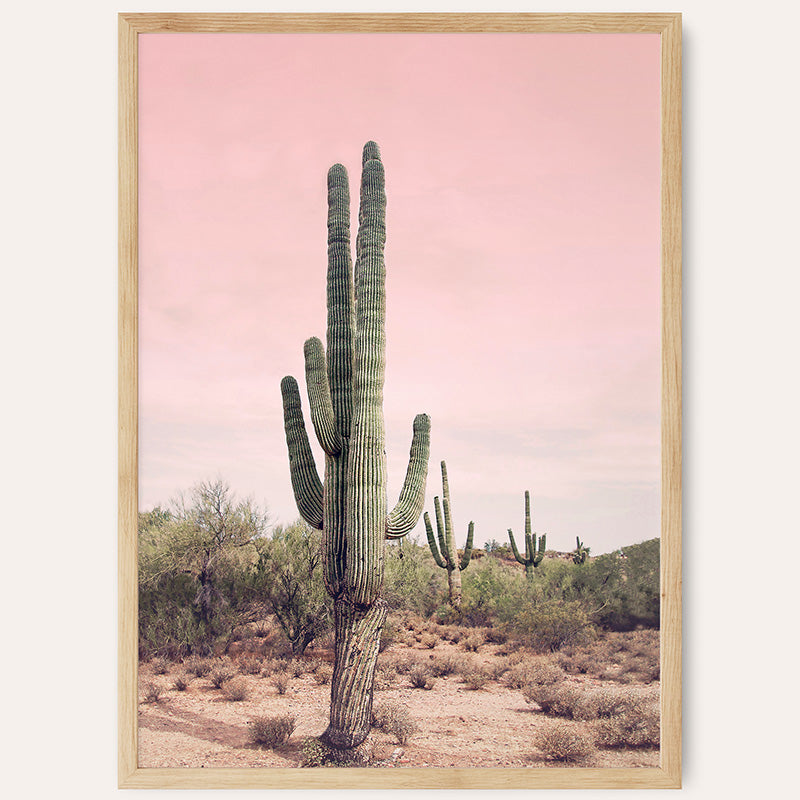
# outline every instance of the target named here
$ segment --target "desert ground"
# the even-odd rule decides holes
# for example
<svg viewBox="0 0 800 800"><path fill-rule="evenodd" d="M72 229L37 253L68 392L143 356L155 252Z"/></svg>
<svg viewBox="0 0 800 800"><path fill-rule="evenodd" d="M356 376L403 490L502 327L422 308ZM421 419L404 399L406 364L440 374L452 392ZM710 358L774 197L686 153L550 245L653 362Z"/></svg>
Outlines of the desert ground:
<svg viewBox="0 0 800 800"><path fill-rule="evenodd" d="M363 752L368 766L380 768L433 767L653 767L659 764L657 707L659 695L657 631L637 631L625 634L604 633L594 643L551 654L535 654L487 629L447 627L409 615L396 621L392 640L379 655L373 713L374 726ZM241 632L222 655L178 660L152 659L139 664L139 765L143 768L186 767L311 767L304 744L324 731L328 716L332 653L330 639L314 644L299 660L284 653L275 657L278 632L274 622L264 621ZM253 733L274 717L294 717L291 733L286 742L269 747Z"/></svg>

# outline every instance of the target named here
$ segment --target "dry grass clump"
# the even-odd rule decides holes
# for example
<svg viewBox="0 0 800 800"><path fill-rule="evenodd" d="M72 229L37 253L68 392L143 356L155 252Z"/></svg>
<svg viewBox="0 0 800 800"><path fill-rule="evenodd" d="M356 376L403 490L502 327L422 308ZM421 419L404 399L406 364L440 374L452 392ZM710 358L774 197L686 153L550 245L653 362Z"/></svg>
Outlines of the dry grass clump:
<svg viewBox="0 0 800 800"><path fill-rule="evenodd" d="M487 670L479 667L474 667L461 674L461 677L467 689L475 691L483 688L490 681L490 675Z"/></svg>
<svg viewBox="0 0 800 800"><path fill-rule="evenodd" d="M229 701L235 702L247 699L249 692L248 684L245 678L241 676L237 676L223 683L222 687L223 696Z"/></svg>
<svg viewBox="0 0 800 800"><path fill-rule="evenodd" d="M565 674L562 668L552 661L548 660L542 660L531 663L527 672L527 676L530 683L546 686L558 683L565 679Z"/></svg>
<svg viewBox="0 0 800 800"><path fill-rule="evenodd" d="M212 666L212 662L208 659L196 655L192 655L184 661L184 667L187 672L197 677L206 677L211 672Z"/></svg>
<svg viewBox="0 0 800 800"><path fill-rule="evenodd" d="M583 760L594 752L595 747L591 738L572 725L562 721L554 721L538 730L534 737L534 745L544 754L547 759L562 762L578 762Z"/></svg>
<svg viewBox="0 0 800 800"><path fill-rule="evenodd" d="M479 631L473 631L462 640L462 643L465 649L470 652L477 652L480 647L485 644L486 641L484 633Z"/></svg>
<svg viewBox="0 0 800 800"><path fill-rule="evenodd" d="M287 660L280 658L271 658L263 663L261 674L266 677L276 673L285 673L288 671L289 663Z"/></svg>
<svg viewBox="0 0 800 800"><path fill-rule="evenodd" d="M386 702L374 705L372 713L372 722L374 726L395 737L398 744L406 744L410 737L418 731L418 725L406 706L394 703Z"/></svg>
<svg viewBox="0 0 800 800"><path fill-rule="evenodd" d="M247 655L239 660L238 667L241 674L246 675L256 675L260 674L262 667L262 663L261 659L254 655Z"/></svg>
<svg viewBox="0 0 800 800"><path fill-rule="evenodd" d="M288 673L284 672L280 672L275 674L272 680L272 684L279 695L285 695L288 691L290 687L290 679Z"/></svg>
<svg viewBox="0 0 800 800"><path fill-rule="evenodd" d="M660 746L660 717L658 708L642 698L636 700L629 700L619 712L600 720L597 724L597 736L598 744L604 748L654 748Z"/></svg>
<svg viewBox="0 0 800 800"><path fill-rule="evenodd" d="M176 691L186 691L191 682L192 678L191 674L183 674L175 677L173 681L172 686Z"/></svg>
<svg viewBox="0 0 800 800"><path fill-rule="evenodd" d="M262 747L273 748L284 744L290 738L296 727L296 716L289 714L277 716L260 716L251 721L249 734L251 742Z"/></svg>
<svg viewBox="0 0 800 800"><path fill-rule="evenodd" d="M438 641L437 637L433 634L429 633L423 633L419 639L419 642L422 647L426 649L434 649Z"/></svg>
<svg viewBox="0 0 800 800"><path fill-rule="evenodd" d="M313 675L315 682L319 685L325 685L329 684L332 678L333 671L333 667L329 664L325 662L320 662L314 666Z"/></svg>
<svg viewBox="0 0 800 800"><path fill-rule="evenodd" d="M374 679L374 689L377 691L384 691L390 689L393 684L397 674L394 667L389 664L378 664L376 668Z"/></svg>
<svg viewBox="0 0 800 800"><path fill-rule="evenodd" d="M301 677L306 672L306 664L301 659L291 659L288 663L287 667L288 671L292 677L297 678Z"/></svg>
<svg viewBox="0 0 800 800"><path fill-rule="evenodd" d="M586 719L584 709L585 705L584 692L575 685L564 682L549 685L531 684L523 689L523 696L527 703L538 705L543 713L552 716L564 717L570 719Z"/></svg>
<svg viewBox="0 0 800 800"><path fill-rule="evenodd" d="M164 690L158 683L150 681L143 686L143 703L157 703L159 702Z"/></svg>
<svg viewBox="0 0 800 800"><path fill-rule="evenodd" d="M153 673L156 675L163 675L168 673L170 669L170 662L166 658L160 657L153 659L152 664L151 663Z"/></svg>
<svg viewBox="0 0 800 800"><path fill-rule="evenodd" d="M410 683L413 688L419 688L427 690L432 690L436 682L428 665L418 663L412 667L408 674Z"/></svg>
<svg viewBox="0 0 800 800"><path fill-rule="evenodd" d="M504 631L498 628L488 627L485 632L485 638L488 644L498 644L502 645L507 643L508 639L508 634Z"/></svg>
<svg viewBox="0 0 800 800"><path fill-rule="evenodd" d="M531 663L521 662L513 665L510 655L507 662L512 664L505 674L504 679L505 684L510 688L515 689L522 689L532 683L531 672Z"/></svg>
<svg viewBox="0 0 800 800"><path fill-rule="evenodd" d="M602 680L626 683L652 683L660 679L659 632L654 630L641 630L629 632L612 632L604 634L590 645L583 647L576 646L564 648L558 655L559 662L563 669L572 674L585 674L597 677Z"/></svg>
<svg viewBox="0 0 800 800"><path fill-rule="evenodd" d="M234 677L236 673L230 665L223 663L213 668L209 676L211 683L214 688L221 689L224 683Z"/></svg>
<svg viewBox="0 0 800 800"><path fill-rule="evenodd" d="M469 661L463 654L451 653L439 657L431 662L430 668L434 676L439 677L463 672L468 669Z"/></svg>

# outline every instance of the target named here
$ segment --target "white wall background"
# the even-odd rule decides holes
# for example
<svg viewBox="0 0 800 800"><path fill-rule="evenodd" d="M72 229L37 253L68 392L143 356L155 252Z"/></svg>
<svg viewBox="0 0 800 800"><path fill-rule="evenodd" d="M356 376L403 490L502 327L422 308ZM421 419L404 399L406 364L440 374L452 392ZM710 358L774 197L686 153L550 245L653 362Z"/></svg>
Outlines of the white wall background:
<svg viewBox="0 0 800 800"><path fill-rule="evenodd" d="M116 794L116 15L117 11L571 11L682 11L684 15L684 204L685 492L684 501L685 797L791 797L795 762L797 695L796 584L798 411L798 201L797 4L767 0L757 3L686 0L681 4L654 2L487 2L272 2L211 3L182 0L121 5L93 0L45 1L6 7L0 56L2 164L0 282L2 533L2 679L3 785L9 796L106 798Z"/></svg>

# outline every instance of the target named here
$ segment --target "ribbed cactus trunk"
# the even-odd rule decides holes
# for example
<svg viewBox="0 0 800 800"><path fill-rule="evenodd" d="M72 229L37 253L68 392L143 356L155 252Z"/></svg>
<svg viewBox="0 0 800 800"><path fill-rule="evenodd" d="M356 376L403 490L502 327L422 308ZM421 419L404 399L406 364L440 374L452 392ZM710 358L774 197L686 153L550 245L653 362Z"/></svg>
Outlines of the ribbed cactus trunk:
<svg viewBox="0 0 800 800"><path fill-rule="evenodd" d="M460 573L469 566L472 552L474 531L474 522L469 522L467 541L463 555L459 562L454 539L448 478L446 464L443 460L441 466L443 490L443 515L439 502L439 498L435 496L434 501L437 529L438 546L434 536L429 516L426 511L424 518L429 546L434 559L439 567L446 569L448 577L448 597L451 607L456 610L460 610L462 597L462 585Z"/></svg>
<svg viewBox="0 0 800 800"><path fill-rule="evenodd" d="M530 582L534 580L535 570L543 560L546 547L546 533L539 538L539 547L536 546L536 535L532 534L531 527L530 494L526 489L525 494L525 554L524 558L519 552L511 529L508 530L511 547L515 558L518 562L524 565L527 578Z"/></svg>
<svg viewBox="0 0 800 800"><path fill-rule="evenodd" d="M383 584L385 538L401 538L414 528L422 511L428 462L430 420L425 414L415 417L408 472L396 508L387 515L386 466L383 397L385 365L385 208L384 175L377 144L370 142L364 146L355 271L354 277L350 251L349 190L347 173L342 165L333 165L328 174L328 207L327 358L320 339L310 338L305 345L306 378L312 423L325 455L324 485L319 479L306 432L297 384L290 376L282 381L285 426L292 483L299 512L310 525L323 530L325 585L334 602L335 632L335 659L331 690L330 723L322 739L337 750L359 746L369 733L375 666L387 607L379 595Z"/></svg>

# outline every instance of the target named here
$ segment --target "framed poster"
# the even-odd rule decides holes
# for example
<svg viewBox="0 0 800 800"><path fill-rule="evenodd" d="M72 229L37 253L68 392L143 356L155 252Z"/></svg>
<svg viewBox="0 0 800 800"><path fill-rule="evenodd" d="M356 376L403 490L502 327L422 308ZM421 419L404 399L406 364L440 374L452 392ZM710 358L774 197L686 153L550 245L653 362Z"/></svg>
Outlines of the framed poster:
<svg viewBox="0 0 800 800"><path fill-rule="evenodd" d="M681 643L680 15L403 15L122 14L119 18L120 50L120 779L121 787L289 788L630 788L680 786Z"/></svg>

